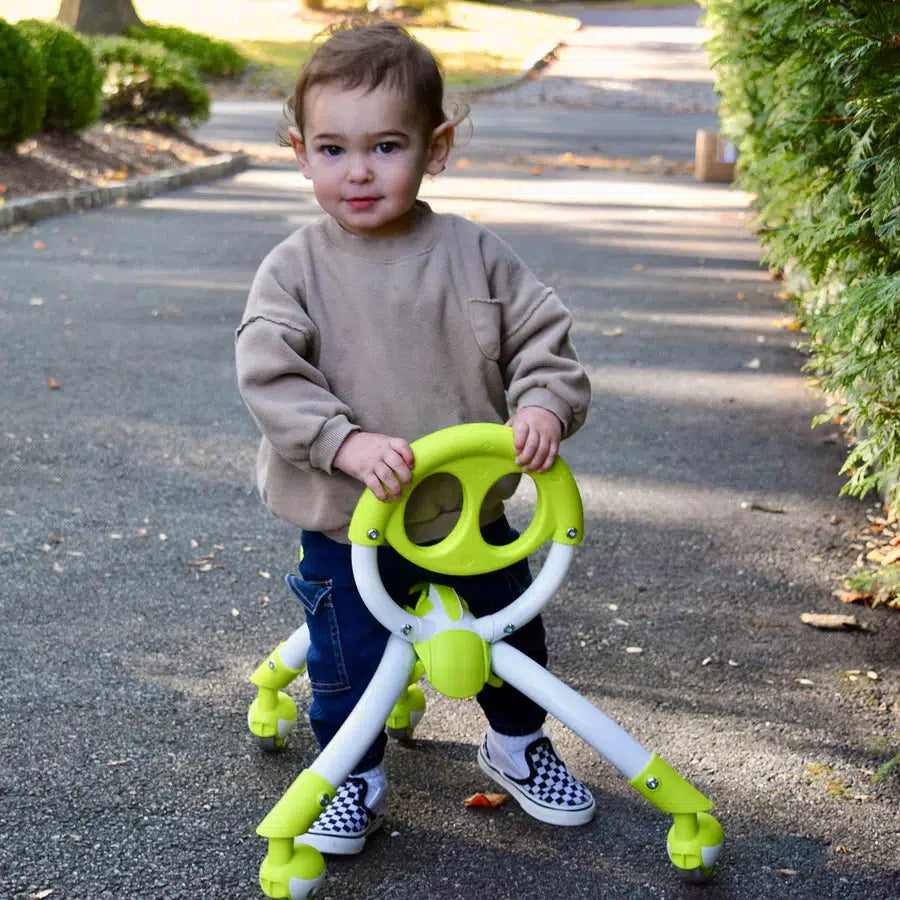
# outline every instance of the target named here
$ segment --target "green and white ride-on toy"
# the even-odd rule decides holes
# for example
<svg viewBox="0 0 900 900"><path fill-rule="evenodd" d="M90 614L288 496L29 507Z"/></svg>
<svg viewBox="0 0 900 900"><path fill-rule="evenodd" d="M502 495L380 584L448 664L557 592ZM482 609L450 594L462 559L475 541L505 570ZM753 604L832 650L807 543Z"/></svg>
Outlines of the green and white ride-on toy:
<svg viewBox="0 0 900 900"><path fill-rule="evenodd" d="M318 850L293 839L307 832L385 724L395 736L408 737L424 710L424 695L416 683L424 672L435 689L449 697L468 699L497 677L511 684L580 736L619 770L639 793L674 820L667 837L668 857L687 880L706 880L712 873L724 841L721 826L709 812L713 804L657 755L650 752L591 703L504 640L538 614L561 584L583 532L582 502L570 470L560 457L547 473L531 473L538 495L534 517L524 533L508 546L489 545L481 537L478 514L487 492L500 477L518 473L512 429L490 423L445 428L412 443L416 463L412 480L399 500L385 504L366 489L357 506L349 529L354 577L365 604L390 634L381 663L351 715L313 763L299 775L256 829L269 843L259 874L262 891L271 898L311 898L324 878L325 860ZM439 584L425 585L414 608L398 606L383 586L377 564L377 547L386 541L409 560L427 570L448 575L476 575L502 568L531 554L550 539L551 543L544 565L527 591L498 613L475 619L455 590ZM310 640L305 624L275 649L251 676L259 692L248 713L250 731L265 748L279 748L295 723L298 709L282 689L304 670ZM419 483L436 472L454 475L462 485L463 505L458 523L444 541L428 546L415 545L405 534L404 515L407 500Z"/></svg>

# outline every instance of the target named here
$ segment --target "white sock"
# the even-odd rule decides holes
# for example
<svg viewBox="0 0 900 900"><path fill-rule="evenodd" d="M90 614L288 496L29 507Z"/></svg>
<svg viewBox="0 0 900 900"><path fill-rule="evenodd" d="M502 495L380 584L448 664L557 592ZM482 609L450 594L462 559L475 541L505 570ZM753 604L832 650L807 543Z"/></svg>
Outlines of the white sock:
<svg viewBox="0 0 900 900"><path fill-rule="evenodd" d="M487 745L488 753L493 764L507 775L519 779L528 777L529 771L525 758L525 750L528 745L543 735L542 729L526 735L516 736L502 734L489 727L487 733Z"/></svg>
<svg viewBox="0 0 900 900"><path fill-rule="evenodd" d="M375 812L379 812L383 809L387 787L387 783L384 764L382 763L362 773L354 773L353 777L364 779L367 784L367 792L365 800L366 806Z"/></svg>

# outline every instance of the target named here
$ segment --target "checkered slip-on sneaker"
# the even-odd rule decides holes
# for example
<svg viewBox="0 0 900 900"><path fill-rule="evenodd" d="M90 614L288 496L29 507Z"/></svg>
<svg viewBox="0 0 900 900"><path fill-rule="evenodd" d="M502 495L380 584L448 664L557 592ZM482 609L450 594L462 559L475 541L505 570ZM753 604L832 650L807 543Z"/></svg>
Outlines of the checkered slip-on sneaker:
<svg viewBox="0 0 900 900"><path fill-rule="evenodd" d="M333 800L317 818L308 832L295 838L295 842L312 846L324 854L351 855L360 853L364 848L367 836L381 827L384 821L384 804L380 803L378 812L365 805L368 787L365 779L351 776L338 790Z"/></svg>
<svg viewBox="0 0 900 900"><path fill-rule="evenodd" d="M533 741L526 747L524 752L529 774L526 778L516 778L505 773L495 766L490 757L486 738L478 751L478 763L482 770L496 782L508 790L511 795L528 814L541 821L555 825L572 826L585 824L593 818L595 811L595 802L591 793L583 784L573 777L557 754L549 738L543 736Z"/></svg>

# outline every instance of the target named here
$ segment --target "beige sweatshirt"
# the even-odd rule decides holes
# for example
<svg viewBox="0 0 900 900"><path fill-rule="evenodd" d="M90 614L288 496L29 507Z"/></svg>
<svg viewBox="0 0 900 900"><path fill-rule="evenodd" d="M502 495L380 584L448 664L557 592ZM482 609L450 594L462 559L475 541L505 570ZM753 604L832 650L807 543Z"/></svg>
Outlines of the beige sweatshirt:
<svg viewBox="0 0 900 900"><path fill-rule="evenodd" d="M342 543L363 484L331 466L345 436L358 429L414 440L437 429L466 422L505 422L513 409L541 405L561 418L566 437L583 424L590 398L589 382L569 339L571 316L553 291L542 284L494 233L461 217L436 214L422 201L416 203L416 224L409 234L393 239L367 240L351 234L327 215L295 232L268 254L255 276L235 342L239 391L263 434L257 458L257 479L262 499L275 514L307 530L321 531ZM410 503L407 518L410 538L419 542L445 536L456 517L461 499L454 479L442 476L426 481ZM508 489L492 491L481 510L483 523L499 517Z"/></svg>

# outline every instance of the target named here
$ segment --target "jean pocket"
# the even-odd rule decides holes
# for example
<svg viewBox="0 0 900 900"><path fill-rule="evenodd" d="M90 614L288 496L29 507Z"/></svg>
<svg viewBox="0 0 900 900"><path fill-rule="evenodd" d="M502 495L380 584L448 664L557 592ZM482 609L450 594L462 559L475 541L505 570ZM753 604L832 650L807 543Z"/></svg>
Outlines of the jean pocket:
<svg viewBox="0 0 900 900"><path fill-rule="evenodd" d="M307 581L290 573L285 579L288 586L299 600L305 611L310 635L310 647L307 657L307 671L314 693L334 695L350 690L351 684L344 657L338 620L332 602L332 583L330 579L318 581Z"/></svg>

